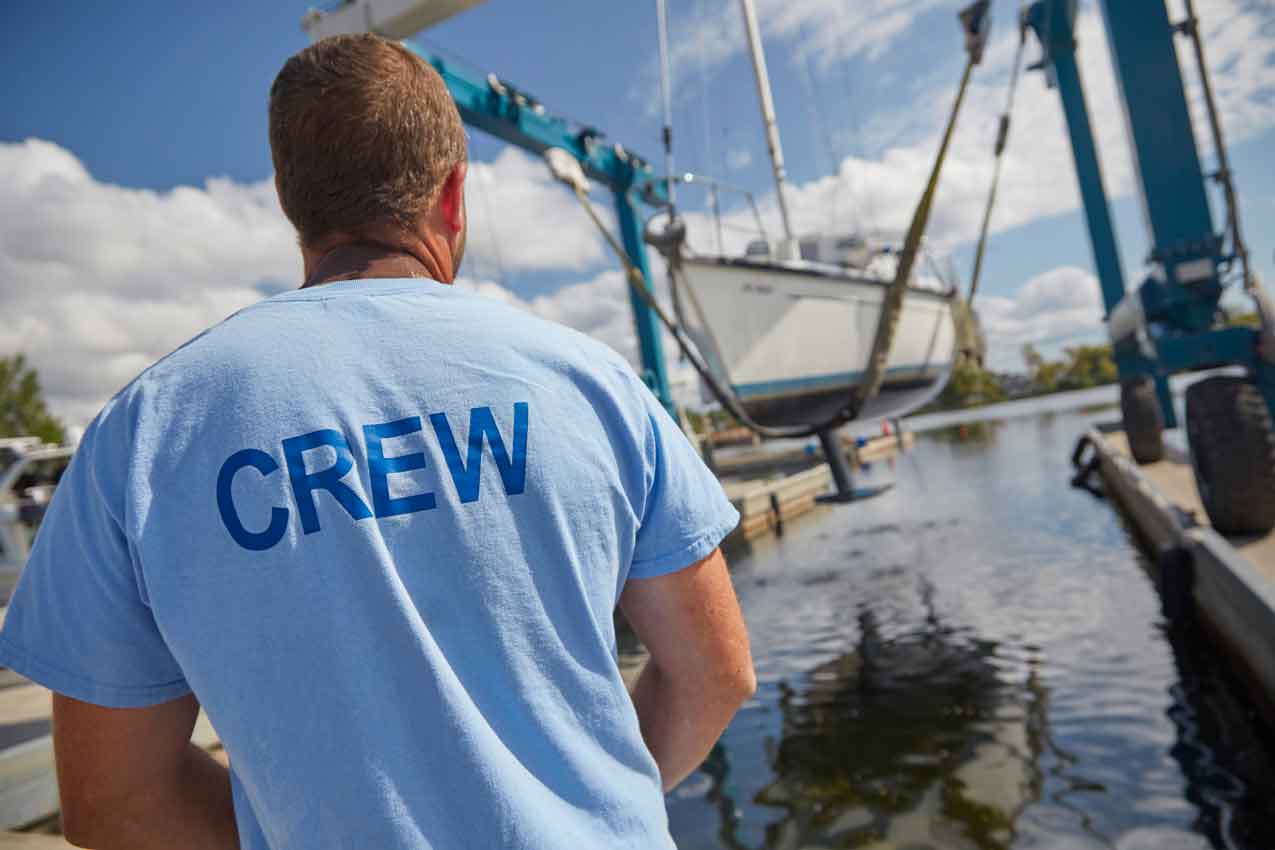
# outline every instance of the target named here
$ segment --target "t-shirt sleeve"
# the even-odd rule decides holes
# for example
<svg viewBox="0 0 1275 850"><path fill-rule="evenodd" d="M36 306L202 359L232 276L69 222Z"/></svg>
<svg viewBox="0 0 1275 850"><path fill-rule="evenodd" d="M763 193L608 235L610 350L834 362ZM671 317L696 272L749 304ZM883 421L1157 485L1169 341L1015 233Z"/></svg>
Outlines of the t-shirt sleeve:
<svg viewBox="0 0 1275 850"><path fill-rule="evenodd" d="M8 607L0 637L0 663L58 693L108 708L134 708L166 702L191 691L164 641L145 598L145 590L122 524L124 452L112 459L96 423L89 430L56 489L19 582Z"/></svg>
<svg viewBox="0 0 1275 850"><path fill-rule="evenodd" d="M718 479L708 468L679 426L644 385L641 390L647 418L650 423L646 455L653 470L644 504L629 578L652 578L688 567L710 554L739 522L739 513L727 498Z"/></svg>

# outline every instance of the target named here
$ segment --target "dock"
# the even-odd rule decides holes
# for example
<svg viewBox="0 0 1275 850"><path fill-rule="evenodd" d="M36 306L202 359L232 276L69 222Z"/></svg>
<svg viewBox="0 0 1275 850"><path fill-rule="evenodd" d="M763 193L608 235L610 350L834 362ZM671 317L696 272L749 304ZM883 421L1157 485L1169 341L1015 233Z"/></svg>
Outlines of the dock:
<svg viewBox="0 0 1275 850"><path fill-rule="evenodd" d="M1275 585L1275 531L1264 535L1224 536L1209 526L1208 517L1199 499L1189 458L1182 451L1169 447L1165 459L1141 467L1133 461L1123 432L1105 429L1088 431L1084 439L1093 446L1094 458L1107 492L1124 510L1149 550L1148 566L1162 596L1168 618L1191 617L1201 625L1246 684L1266 717L1275 716Z"/></svg>

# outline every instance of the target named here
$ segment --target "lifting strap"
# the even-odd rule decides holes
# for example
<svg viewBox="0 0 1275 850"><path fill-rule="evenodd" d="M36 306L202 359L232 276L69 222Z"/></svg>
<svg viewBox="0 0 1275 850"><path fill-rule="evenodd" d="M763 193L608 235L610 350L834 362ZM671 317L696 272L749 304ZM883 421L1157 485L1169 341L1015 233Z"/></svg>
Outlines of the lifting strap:
<svg viewBox="0 0 1275 850"><path fill-rule="evenodd" d="M865 377L855 390L852 407L856 415L875 396L884 380L889 356L899 320L909 280L921 247L921 243L928 223L939 178L973 69L981 58L982 42L976 48L970 50L955 101L928 182L912 218L900 255L894 281L885 294ZM968 8L967 13L981 5L981 17L973 23L973 27L980 27L984 40L986 33L986 1ZM957 297L953 302L954 313L963 307ZM969 31L971 25L963 12L962 17Z"/></svg>

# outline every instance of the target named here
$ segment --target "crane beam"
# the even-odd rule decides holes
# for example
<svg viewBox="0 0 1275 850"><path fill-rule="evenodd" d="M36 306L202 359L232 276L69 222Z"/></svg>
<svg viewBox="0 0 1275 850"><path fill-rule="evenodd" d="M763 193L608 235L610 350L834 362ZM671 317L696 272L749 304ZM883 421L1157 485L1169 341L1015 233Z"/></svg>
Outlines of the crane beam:
<svg viewBox="0 0 1275 850"><path fill-rule="evenodd" d="M633 264L643 273L649 291L655 292L643 234L638 201L657 206L667 205L667 186L656 178L649 162L618 144L607 142L601 131L549 113L538 100L492 74L482 77L409 41L404 44L438 72L454 100L464 122L504 142L539 155L551 148L563 148L577 159L590 179L612 191L621 240ZM400 39L476 4L482 0L361 0L342 4L329 11L308 13L302 25L314 40L336 34L369 31ZM630 289L629 293L642 369L642 378L669 412L675 414L659 320L646 302Z"/></svg>
<svg viewBox="0 0 1275 850"><path fill-rule="evenodd" d="M642 231L642 218L636 206L639 199L657 206L667 202L666 182L657 179L649 162L617 144L607 144L598 129L576 125L566 119L549 114L536 99L492 75L480 79L462 68L412 43L406 44L439 73L455 101L463 121L507 143L540 155L552 147L567 150L580 162L589 178L613 191L621 240L631 261L643 273L649 291L655 292ZM644 380L670 413L675 413L659 321L647 303L630 289L629 293Z"/></svg>

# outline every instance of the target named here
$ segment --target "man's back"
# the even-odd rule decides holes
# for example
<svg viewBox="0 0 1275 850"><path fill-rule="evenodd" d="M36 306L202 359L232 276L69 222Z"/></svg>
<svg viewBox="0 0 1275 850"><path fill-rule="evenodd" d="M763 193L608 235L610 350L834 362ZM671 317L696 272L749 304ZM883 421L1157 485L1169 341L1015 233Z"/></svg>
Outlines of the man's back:
<svg viewBox="0 0 1275 850"><path fill-rule="evenodd" d="M171 355L123 391L92 426L68 476L80 497L54 500L49 527L90 529L86 539L114 538L114 553L93 553L91 570L53 543L37 550L20 595L63 603L17 606L2 640L4 653L46 671L55 690L99 705L130 707L195 692L221 735L231 759L243 847L669 847L658 772L617 669L612 613L625 582L685 567L709 553L738 518L668 417L617 356L584 336L426 279L335 282L278 296L246 310ZM59 635L59 646L25 645L25 635Z"/></svg>

